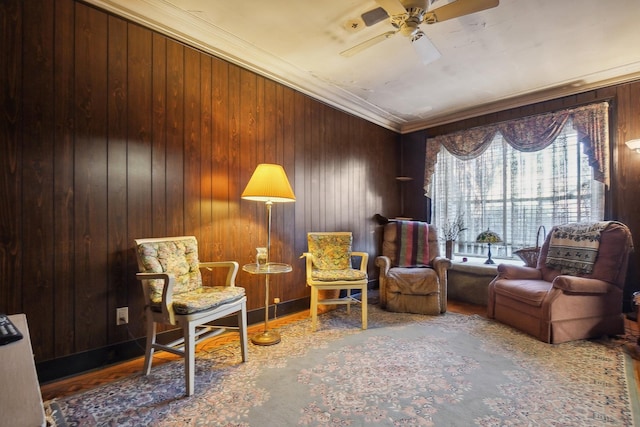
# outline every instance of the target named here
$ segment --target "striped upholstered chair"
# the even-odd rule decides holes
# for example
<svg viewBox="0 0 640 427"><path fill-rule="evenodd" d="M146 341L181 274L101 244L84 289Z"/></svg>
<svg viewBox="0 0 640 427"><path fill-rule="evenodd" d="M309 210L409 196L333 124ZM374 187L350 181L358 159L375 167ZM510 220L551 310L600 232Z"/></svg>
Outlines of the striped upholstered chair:
<svg viewBox="0 0 640 427"><path fill-rule="evenodd" d="M391 221L384 226L382 251L382 255L376 258L376 264L380 269L379 281L380 287L380 305L388 311L435 315L445 313L447 309L447 272L451 265L451 260L439 256L439 249L436 228L426 223L417 221Z"/></svg>
<svg viewBox="0 0 640 427"><path fill-rule="evenodd" d="M362 310L362 329L367 329L367 292L368 278L367 274L368 254L364 252L358 252L352 251L352 232L309 232L307 236L308 240L308 251L301 256L306 257L306 284L311 287L311 300L310 307L313 331L317 330L317 323L318 305L346 304L348 314L352 303L360 303ZM352 257L361 259L359 268L352 268ZM333 298L319 298L320 291L324 291L323 296L327 293L334 293ZM345 291L346 295L340 297L339 291ZM352 290L357 292L352 294Z"/></svg>

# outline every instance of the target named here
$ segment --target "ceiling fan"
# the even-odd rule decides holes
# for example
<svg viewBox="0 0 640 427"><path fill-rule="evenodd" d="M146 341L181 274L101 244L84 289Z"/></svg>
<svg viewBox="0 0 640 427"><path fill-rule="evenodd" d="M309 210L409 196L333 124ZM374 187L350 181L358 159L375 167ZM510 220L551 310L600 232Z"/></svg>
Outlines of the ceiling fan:
<svg viewBox="0 0 640 427"><path fill-rule="evenodd" d="M394 0L376 0L380 7L364 13L361 17L366 26L371 26L388 18L390 23L396 29L388 31L341 52L341 56L350 57L366 49L399 33L411 39L411 43L424 64L433 62L442 55L418 26L423 23L432 24L463 16L498 6L500 0L457 0L432 10L428 10L427 1L430 5L435 0Z"/></svg>

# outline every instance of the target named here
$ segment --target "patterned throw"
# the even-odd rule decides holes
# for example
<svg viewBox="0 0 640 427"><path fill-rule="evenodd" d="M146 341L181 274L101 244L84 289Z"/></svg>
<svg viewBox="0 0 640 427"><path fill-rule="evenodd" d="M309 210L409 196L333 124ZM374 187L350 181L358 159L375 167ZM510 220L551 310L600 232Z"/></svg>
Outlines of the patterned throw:
<svg viewBox="0 0 640 427"><path fill-rule="evenodd" d="M424 222L414 221L397 221L396 225L397 229L397 254L396 259L399 267L417 267L428 266L430 263L428 239L428 224Z"/></svg>
<svg viewBox="0 0 640 427"><path fill-rule="evenodd" d="M605 229L610 222L586 222L584 223L571 223L555 227L552 233L546 261L546 266L559 270L564 274L589 274L593 271L593 267L598 254L601 231Z"/></svg>

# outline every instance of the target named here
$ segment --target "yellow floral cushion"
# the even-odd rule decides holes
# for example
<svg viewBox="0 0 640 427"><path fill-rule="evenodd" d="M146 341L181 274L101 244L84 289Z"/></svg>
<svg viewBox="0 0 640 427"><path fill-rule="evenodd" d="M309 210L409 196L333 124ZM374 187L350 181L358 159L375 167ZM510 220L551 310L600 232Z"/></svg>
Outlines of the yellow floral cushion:
<svg viewBox="0 0 640 427"><path fill-rule="evenodd" d="M204 286L195 290L174 295L172 302L172 306L176 314L190 314L201 311L212 309L224 304L232 302L242 298L245 294L245 289L241 287L221 286ZM151 304L152 311L161 311L161 299L154 298Z"/></svg>
<svg viewBox="0 0 640 427"><path fill-rule="evenodd" d="M175 277L172 305L175 313L180 314L188 314L213 308L226 303L242 298L245 293L244 288L223 286L209 287L203 287L201 273L199 267L197 240L195 238L187 239L147 242L139 245L137 249L146 273L169 273ZM153 279L145 281L149 291L151 308L160 312L164 285L164 281L160 279Z"/></svg>
<svg viewBox="0 0 640 427"><path fill-rule="evenodd" d="M345 270L351 268L352 236L350 233L338 234L322 234L308 233L308 247L309 251L312 255L313 265L313 269L326 270Z"/></svg>
<svg viewBox="0 0 640 427"><path fill-rule="evenodd" d="M194 290L203 286L199 265L197 242L194 238L174 241L147 242L139 245L137 249L146 273L170 273L175 276L174 295ZM161 278L147 281L152 300L161 300L164 282Z"/></svg>
<svg viewBox="0 0 640 427"><path fill-rule="evenodd" d="M320 281L331 281L342 280L353 281L365 279L367 278L367 274L361 270L353 269L329 270L324 270L314 269L312 272L312 279Z"/></svg>

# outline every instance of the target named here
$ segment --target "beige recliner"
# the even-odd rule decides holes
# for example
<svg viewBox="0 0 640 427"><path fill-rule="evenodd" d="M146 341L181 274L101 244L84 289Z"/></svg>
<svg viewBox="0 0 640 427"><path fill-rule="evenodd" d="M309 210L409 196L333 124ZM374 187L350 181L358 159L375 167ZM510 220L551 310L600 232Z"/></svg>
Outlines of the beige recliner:
<svg viewBox="0 0 640 427"><path fill-rule="evenodd" d="M379 281L380 287L380 303L381 307L394 312L404 312L434 315L445 313L447 309L447 271L451 266L451 261L446 258L440 257L436 228L423 222L413 221L391 221L384 226L382 250L382 255L376 258L376 264L380 269Z"/></svg>
<svg viewBox="0 0 640 427"><path fill-rule="evenodd" d="M577 224L569 224L554 227L548 235L541 249L536 268L502 264L498 266L498 276L489 284L488 307L488 316L531 335L544 342L555 343L624 333L624 320L622 312L623 290L632 243L630 231L625 225L618 222L593 223L600 242L593 246L596 240L586 234L580 235L571 231ZM587 262L583 256L590 251L593 255L587 255ZM580 245L590 247L586 252Z"/></svg>

